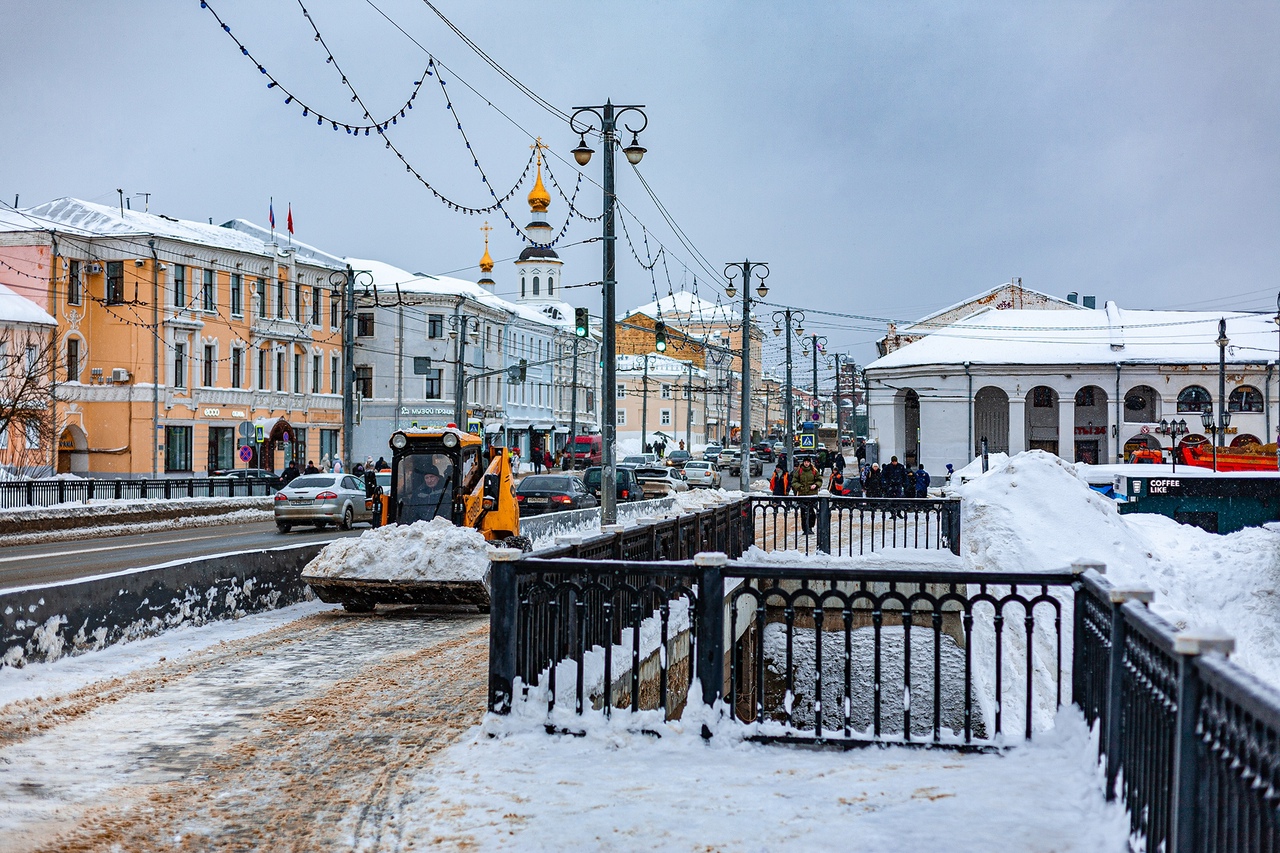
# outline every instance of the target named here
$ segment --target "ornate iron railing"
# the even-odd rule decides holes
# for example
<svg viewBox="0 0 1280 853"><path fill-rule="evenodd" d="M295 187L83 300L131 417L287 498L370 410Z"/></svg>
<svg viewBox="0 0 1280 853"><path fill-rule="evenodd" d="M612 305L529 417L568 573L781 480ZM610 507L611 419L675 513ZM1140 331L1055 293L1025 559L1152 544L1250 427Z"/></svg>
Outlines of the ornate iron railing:
<svg viewBox="0 0 1280 853"><path fill-rule="evenodd" d="M960 532L960 502L958 498L872 498L827 496L791 497L754 495L749 500L755 543L766 550L796 550L808 555L819 552L842 556L862 555L890 548L939 549L959 554Z"/></svg>
<svg viewBox="0 0 1280 853"><path fill-rule="evenodd" d="M239 497L272 495L279 487L278 481L267 478L237 478L206 477L202 478L128 479L76 479L10 480L0 481L0 508L42 507L65 503L98 500L146 499L170 499L184 497Z"/></svg>

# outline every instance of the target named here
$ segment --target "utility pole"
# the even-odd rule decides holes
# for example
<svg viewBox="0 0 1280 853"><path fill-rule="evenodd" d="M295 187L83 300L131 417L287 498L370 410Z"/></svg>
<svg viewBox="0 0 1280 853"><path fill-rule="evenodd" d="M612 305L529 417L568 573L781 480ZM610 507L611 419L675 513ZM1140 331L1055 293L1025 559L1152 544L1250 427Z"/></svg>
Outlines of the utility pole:
<svg viewBox="0 0 1280 853"><path fill-rule="evenodd" d="M351 466L354 423L355 389L354 343L355 333L355 273L349 264L346 269L344 297L345 310L343 340L343 435L342 448L345 470L349 470Z"/></svg>
<svg viewBox="0 0 1280 853"><path fill-rule="evenodd" d="M647 354L643 356L644 361L642 383L642 421L641 425L642 431L641 452L647 452L646 448L647 442L647 389L649 358Z"/></svg>
<svg viewBox="0 0 1280 853"><path fill-rule="evenodd" d="M794 434L795 414L793 398L792 370L793 366L792 345L792 322L796 323L796 337L802 337L804 315L802 311L787 308L773 313L775 324L774 335L783 334L782 324L785 324L786 373L784 391L784 403L786 415L785 438L787 465L788 470L794 470Z"/></svg>
<svg viewBox="0 0 1280 853"><path fill-rule="evenodd" d="M839 352L834 354L835 370L835 384L834 393L837 452L843 455L842 431L841 418L841 393L840 356Z"/></svg>
<svg viewBox="0 0 1280 853"><path fill-rule="evenodd" d="M579 338L575 335L573 342L573 355L571 389L571 423L567 449L569 454L570 466L571 471L577 467L575 458L576 446L578 371Z"/></svg>
<svg viewBox="0 0 1280 853"><path fill-rule="evenodd" d="M686 451L692 453L692 443L691 439L692 429L692 394L693 372L694 367L691 359L688 363L688 377L686 385Z"/></svg>

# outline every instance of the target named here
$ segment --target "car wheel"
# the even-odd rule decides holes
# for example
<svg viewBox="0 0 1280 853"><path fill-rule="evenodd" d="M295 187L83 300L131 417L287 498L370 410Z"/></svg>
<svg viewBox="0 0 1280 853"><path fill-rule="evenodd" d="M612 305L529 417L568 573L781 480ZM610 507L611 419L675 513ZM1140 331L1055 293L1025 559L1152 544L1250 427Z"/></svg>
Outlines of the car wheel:
<svg viewBox="0 0 1280 853"><path fill-rule="evenodd" d="M277 522L277 526L278 532L282 534L286 534L290 532L292 525L287 523Z"/></svg>
<svg viewBox="0 0 1280 853"><path fill-rule="evenodd" d="M352 530L354 514L351 506L347 505L344 510L341 522L341 528L344 530Z"/></svg>

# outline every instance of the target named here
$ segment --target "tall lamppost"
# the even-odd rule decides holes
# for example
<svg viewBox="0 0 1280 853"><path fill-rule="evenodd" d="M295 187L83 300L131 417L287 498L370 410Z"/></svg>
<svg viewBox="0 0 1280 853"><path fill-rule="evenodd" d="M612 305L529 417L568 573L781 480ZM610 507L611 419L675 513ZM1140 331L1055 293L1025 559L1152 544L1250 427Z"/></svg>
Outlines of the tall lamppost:
<svg viewBox="0 0 1280 853"><path fill-rule="evenodd" d="M814 421L819 421L818 353L825 352L827 337L813 334L806 345L804 355L812 354L812 382L813 394L811 415Z"/></svg>
<svg viewBox="0 0 1280 853"><path fill-rule="evenodd" d="M456 313L449 318L451 329L448 336L456 341L455 408L454 423L461 429L466 429L466 408L465 373L466 344L468 336L473 343L478 342L481 325L479 318Z"/></svg>
<svg viewBox="0 0 1280 853"><path fill-rule="evenodd" d="M330 274L329 281L334 289L342 288L343 319L342 376L343 413L342 454L348 465L352 464L352 450L355 419L355 361L354 357L355 339L355 289L358 284L363 284L367 295L374 281L371 271L354 271L349 264L345 271L337 270ZM265 306L262 310L265 317Z"/></svg>
<svg viewBox="0 0 1280 853"><path fill-rule="evenodd" d="M572 151L578 166L587 166L594 151L586 145L585 134L597 131L597 121L603 148L603 227L602 344L603 350L601 424L603 451L601 485L601 525L611 525L617 522L616 489L616 331L615 192L615 152L618 146L618 119L632 112L641 120L638 128L623 122L622 126L632 134L632 141L622 150L630 164L638 165L647 150L638 143L638 133L647 128L647 116L643 111L643 105L615 105L607 100L604 105L576 107L570 121L570 130L580 134L578 146Z"/></svg>
<svg viewBox="0 0 1280 853"><path fill-rule="evenodd" d="M741 368L742 377L741 398L741 452L740 485L742 492L750 490L749 461L751 442L751 401L750 364L751 330L751 283L753 272L759 282L756 291L761 300L770 292L764 280L769 276L768 262L744 262L726 264L724 274L728 282L724 293L733 299L737 291L736 280L741 274L743 297L742 324L742 345Z"/></svg>
<svg viewBox="0 0 1280 853"><path fill-rule="evenodd" d="M795 414L792 393L792 342L791 335L793 321L795 325L795 333L798 338L803 336L803 327L804 315L802 311L787 308L774 312L772 316L775 323L774 336L783 335L785 325L786 370L784 392L784 410L786 414L785 435L785 447L788 471L794 471L794 430Z"/></svg>
<svg viewBox="0 0 1280 853"><path fill-rule="evenodd" d="M724 374L722 369L729 357L728 350L721 347L707 345L706 350L715 369L715 379L717 394L717 402L715 407L721 435L727 439L727 415L721 421L721 402L726 392L726 384ZM718 442L718 437L714 437Z"/></svg>

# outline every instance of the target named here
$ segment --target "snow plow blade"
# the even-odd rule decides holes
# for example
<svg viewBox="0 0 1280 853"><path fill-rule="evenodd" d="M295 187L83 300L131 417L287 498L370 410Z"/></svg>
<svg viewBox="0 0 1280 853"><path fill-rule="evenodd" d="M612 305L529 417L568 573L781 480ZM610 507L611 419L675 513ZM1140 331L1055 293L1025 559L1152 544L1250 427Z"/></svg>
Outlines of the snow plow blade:
<svg viewBox="0 0 1280 853"><path fill-rule="evenodd" d="M487 583L474 581L376 580L309 576L304 574L302 579L322 602L340 604L350 612L371 612L377 604L431 606L474 605L487 612L490 605L490 591Z"/></svg>

